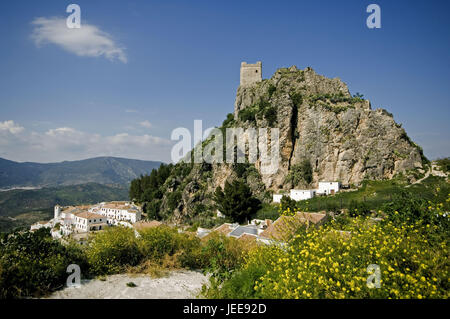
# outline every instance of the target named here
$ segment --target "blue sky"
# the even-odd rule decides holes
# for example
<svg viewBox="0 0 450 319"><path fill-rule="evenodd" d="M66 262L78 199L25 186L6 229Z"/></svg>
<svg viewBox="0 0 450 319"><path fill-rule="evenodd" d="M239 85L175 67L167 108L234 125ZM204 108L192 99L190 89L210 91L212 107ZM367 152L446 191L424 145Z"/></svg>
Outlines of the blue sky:
<svg viewBox="0 0 450 319"><path fill-rule="evenodd" d="M170 161L170 134L176 127L185 127L193 131L193 120L202 119L204 128L221 124L227 113L232 112L239 79L240 61L263 61L263 78L270 78L277 68L295 65L301 69L310 66L318 73L330 77L338 77L348 84L351 93L360 92L371 101L373 108L385 107L423 149L429 158L449 156L450 145L449 110L450 104L449 39L448 15L450 5L448 1L255 1L66 1L0 1L0 37L2 44L0 55L0 156L11 160L49 162L107 155L153 160ZM68 16L65 9L71 2L81 6L82 48L58 32L58 24ZM381 6L382 29L368 29L365 23L367 17L366 8L371 2Z"/></svg>

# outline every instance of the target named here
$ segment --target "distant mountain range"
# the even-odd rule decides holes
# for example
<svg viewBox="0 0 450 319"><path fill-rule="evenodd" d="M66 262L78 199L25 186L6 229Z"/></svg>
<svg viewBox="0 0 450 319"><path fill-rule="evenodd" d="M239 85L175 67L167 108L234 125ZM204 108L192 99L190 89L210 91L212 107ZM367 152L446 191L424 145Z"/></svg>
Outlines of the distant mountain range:
<svg viewBox="0 0 450 319"><path fill-rule="evenodd" d="M133 179L141 175L150 173L152 169L160 167L161 162L155 161L147 161L121 158L111 157L98 157L89 159L76 161L67 161L56 163L50 163L16 162L0 158L0 189L9 189L19 187L50 187L74 185L90 183L95 183L109 185L113 184L126 185Z"/></svg>
<svg viewBox="0 0 450 319"><path fill-rule="evenodd" d="M0 192L0 232L6 232L18 227L29 227L31 224L40 220L49 220L53 215L53 208L56 203L64 206L86 204L92 204L104 201L123 200L128 200L128 187L119 185L115 186L92 183L86 184L82 184L67 186L48 187L30 190L23 190L19 189Z"/></svg>
<svg viewBox="0 0 450 319"><path fill-rule="evenodd" d="M85 184L80 184L76 185L51 187L31 190L13 190L0 192L0 216L15 216L21 213L45 210L59 204L63 206L87 204L92 204L104 201L109 201L128 200L128 188L124 186L113 186L94 183L89 183Z"/></svg>

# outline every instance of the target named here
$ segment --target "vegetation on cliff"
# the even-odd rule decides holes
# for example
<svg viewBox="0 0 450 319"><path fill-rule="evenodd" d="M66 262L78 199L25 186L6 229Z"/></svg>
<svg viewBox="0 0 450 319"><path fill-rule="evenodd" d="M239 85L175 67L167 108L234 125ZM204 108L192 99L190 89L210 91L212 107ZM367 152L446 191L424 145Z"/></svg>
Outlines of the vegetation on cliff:
<svg viewBox="0 0 450 319"><path fill-rule="evenodd" d="M239 178L248 185L253 195L264 204L270 203L272 193L297 188L314 188L318 181L328 180L350 185L361 185L367 180L390 180L402 173L409 183L424 176L429 164L419 146L410 140L403 128L393 120L392 114L382 109L372 110L370 102L358 93L352 96L344 83L338 79L329 79L315 73L310 67L300 71L295 67L279 69L271 78L247 87L238 87L234 113L228 115L219 128L225 137L227 128L255 128L274 127L280 130L280 160L278 170L272 174L261 174L261 163L228 163L206 164L178 163L174 165L164 166L147 176L143 176L132 182L130 197L144 204L149 218L173 220L178 223L187 223L210 227L215 224L214 214L217 204L213 195L217 187L224 188L226 182L230 183ZM198 145L196 149L207 146L214 138L210 137Z"/></svg>
<svg viewBox="0 0 450 319"><path fill-rule="evenodd" d="M259 200L253 197L253 195L250 189L246 183L239 179L235 179L232 183L226 182L223 190L218 186L214 194L214 200L219 211L232 220L233 222L242 223L257 212L261 205Z"/></svg>

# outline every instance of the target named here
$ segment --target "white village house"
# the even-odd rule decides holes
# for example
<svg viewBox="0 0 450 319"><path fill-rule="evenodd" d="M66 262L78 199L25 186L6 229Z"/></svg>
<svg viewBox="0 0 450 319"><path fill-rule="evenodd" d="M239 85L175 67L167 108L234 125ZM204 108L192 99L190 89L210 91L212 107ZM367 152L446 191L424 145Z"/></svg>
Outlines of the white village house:
<svg viewBox="0 0 450 319"><path fill-rule="evenodd" d="M319 182L317 192L317 194L329 195L333 195L338 192L339 192L340 188L340 183L338 182Z"/></svg>
<svg viewBox="0 0 450 319"><path fill-rule="evenodd" d="M301 200L305 200L313 198L315 196L316 192L315 190L300 190L292 189L290 192L290 198L297 201Z"/></svg>
<svg viewBox="0 0 450 319"><path fill-rule="evenodd" d="M79 232L84 232L100 230L104 229L107 225L106 224L106 218L103 216L99 214L88 212L82 212L74 215L75 227L75 229Z"/></svg>
<svg viewBox="0 0 450 319"><path fill-rule="evenodd" d="M53 238L59 238L73 234L89 233L89 232L102 230L109 226L122 225L128 227L133 227L133 224L141 221L141 208L133 203L123 202L111 202L107 203L103 202L95 205L62 207L57 204L54 209L54 218L46 222L39 222L32 225L30 230L35 230L44 227L51 228L51 233Z"/></svg>
<svg viewBox="0 0 450 319"><path fill-rule="evenodd" d="M36 223L32 225L31 225L30 229L31 231L40 229L41 228L51 228L52 226L50 222L48 221L41 221Z"/></svg>
<svg viewBox="0 0 450 319"><path fill-rule="evenodd" d="M141 212L140 208L135 205L129 203L115 202L110 203L101 203L97 206L90 209L92 211L107 217L107 223L111 225L117 225L119 221L128 221L131 223L135 223L141 219Z"/></svg>
<svg viewBox="0 0 450 319"><path fill-rule="evenodd" d="M283 194L273 194L273 202L276 203L281 203L281 200L283 196Z"/></svg>
<svg viewBox="0 0 450 319"><path fill-rule="evenodd" d="M55 218L52 220L55 226L58 222L60 225L61 235L67 236L73 233L81 233L100 230L107 228L106 218L102 215L90 212L84 209L86 207L71 207L61 212L61 207L57 205L55 208Z"/></svg>
<svg viewBox="0 0 450 319"><path fill-rule="evenodd" d="M318 182L318 189L311 189L305 190L291 189L290 192L289 197L294 200L298 201L311 199L317 195L333 195L340 191L340 182ZM273 194L273 203L280 203L283 196L287 196L284 194Z"/></svg>

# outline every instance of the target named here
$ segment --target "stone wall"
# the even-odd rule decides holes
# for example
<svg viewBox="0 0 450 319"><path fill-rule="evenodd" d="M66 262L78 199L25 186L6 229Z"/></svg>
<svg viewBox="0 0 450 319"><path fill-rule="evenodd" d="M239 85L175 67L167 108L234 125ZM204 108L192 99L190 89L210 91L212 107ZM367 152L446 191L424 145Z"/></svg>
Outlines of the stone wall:
<svg viewBox="0 0 450 319"><path fill-rule="evenodd" d="M240 73L240 85L243 86L248 86L254 83L263 81L262 80L262 62L259 61L255 64L247 64L246 62L242 62L241 64Z"/></svg>

